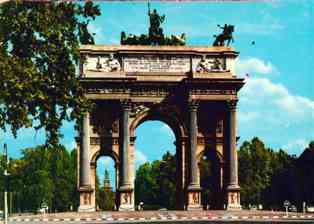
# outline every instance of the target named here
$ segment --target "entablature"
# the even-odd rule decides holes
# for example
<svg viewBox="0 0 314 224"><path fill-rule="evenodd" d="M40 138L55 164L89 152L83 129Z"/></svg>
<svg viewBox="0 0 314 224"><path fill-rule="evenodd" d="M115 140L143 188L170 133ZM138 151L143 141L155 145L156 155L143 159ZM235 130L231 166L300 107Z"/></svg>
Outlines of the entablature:
<svg viewBox="0 0 314 224"><path fill-rule="evenodd" d="M85 90L87 98L94 100L107 100L130 99L135 102L159 102L175 98L176 99L184 99L191 100L195 99L204 100L233 100L237 99L237 92L244 84L243 79L185 79L180 82L145 81L136 81L136 79L130 79L127 81L123 79L119 81L116 79L113 80L109 79L100 79L82 78L81 82Z"/></svg>

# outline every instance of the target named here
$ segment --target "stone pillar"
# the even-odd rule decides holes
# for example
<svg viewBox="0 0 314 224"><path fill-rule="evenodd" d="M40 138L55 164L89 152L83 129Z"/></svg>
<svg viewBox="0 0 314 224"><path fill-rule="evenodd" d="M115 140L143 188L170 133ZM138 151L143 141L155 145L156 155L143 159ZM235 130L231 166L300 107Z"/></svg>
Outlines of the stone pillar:
<svg viewBox="0 0 314 224"><path fill-rule="evenodd" d="M129 118L131 109L131 103L128 101L122 103L122 121L121 119L122 127L120 130L120 138L122 162L121 165L121 181L119 189L120 197L120 203L119 210L134 210L134 197L133 186L131 178L132 177L131 172L134 172L131 165L130 144Z"/></svg>
<svg viewBox="0 0 314 224"><path fill-rule="evenodd" d="M90 154L89 148L90 146L90 139L89 132L90 128L89 119L89 113L86 113L86 114L83 119L81 136L80 159L80 174L79 183L80 201L80 205L78 209L79 212L94 211L95 211L95 206L93 206L92 199L92 195L94 190L91 185L91 181L90 160L89 158Z"/></svg>
<svg viewBox="0 0 314 224"><path fill-rule="evenodd" d="M189 103L189 153L190 157L189 176L189 184L187 189L188 193L187 208L188 210L201 209L201 190L200 183L199 170L197 158L197 135L198 131L197 124L197 119L198 103L193 101Z"/></svg>
<svg viewBox="0 0 314 224"><path fill-rule="evenodd" d="M226 190L227 196L226 194L227 200L227 209L231 210L234 209L241 209L240 200L240 187L238 183L238 162L236 144L236 108L237 102L236 100L232 100L227 102L227 111L228 109L227 118L228 121L227 126L227 134L227 148L229 157L228 159L229 175L228 184Z"/></svg>

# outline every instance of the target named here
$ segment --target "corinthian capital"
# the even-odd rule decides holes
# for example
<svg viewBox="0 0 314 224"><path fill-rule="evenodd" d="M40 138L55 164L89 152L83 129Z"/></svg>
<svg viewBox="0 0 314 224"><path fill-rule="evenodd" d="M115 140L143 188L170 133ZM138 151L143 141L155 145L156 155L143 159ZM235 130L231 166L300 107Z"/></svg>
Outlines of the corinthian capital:
<svg viewBox="0 0 314 224"><path fill-rule="evenodd" d="M120 104L123 110L131 110L131 106L132 106L131 100L127 99L123 99L125 100L120 100Z"/></svg>
<svg viewBox="0 0 314 224"><path fill-rule="evenodd" d="M227 108L230 110L236 110L237 106L237 104L238 100L228 100L227 103Z"/></svg>
<svg viewBox="0 0 314 224"><path fill-rule="evenodd" d="M195 100L193 100L188 103L189 111L197 111L197 110L199 106L199 101Z"/></svg>

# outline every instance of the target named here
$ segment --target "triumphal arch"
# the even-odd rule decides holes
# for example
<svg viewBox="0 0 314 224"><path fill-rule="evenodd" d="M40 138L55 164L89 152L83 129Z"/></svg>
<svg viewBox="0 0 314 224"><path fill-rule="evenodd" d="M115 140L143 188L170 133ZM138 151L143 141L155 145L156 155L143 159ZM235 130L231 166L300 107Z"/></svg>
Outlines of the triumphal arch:
<svg viewBox="0 0 314 224"><path fill-rule="evenodd" d="M235 60L238 54L233 48L224 46L209 47L124 45L118 46L83 45L80 50L81 57L80 72L80 80L84 88L87 98L93 101L96 105L93 111L86 115L83 121L79 147L78 160L79 175L78 184L80 195L80 202L79 211L92 211L96 209L95 190L95 184L96 162L98 157L104 155L111 156L116 164L116 186L117 196L116 205L119 210L134 210L135 146L135 128L146 120L160 120L169 125L175 134L176 139L177 177L177 187L176 196L178 209L202 209L199 162L206 150L216 154L219 183L217 195L221 205L225 204L228 209L240 209L240 188L238 184L238 167L236 145L236 111L238 98L237 94L245 81L235 75Z"/></svg>

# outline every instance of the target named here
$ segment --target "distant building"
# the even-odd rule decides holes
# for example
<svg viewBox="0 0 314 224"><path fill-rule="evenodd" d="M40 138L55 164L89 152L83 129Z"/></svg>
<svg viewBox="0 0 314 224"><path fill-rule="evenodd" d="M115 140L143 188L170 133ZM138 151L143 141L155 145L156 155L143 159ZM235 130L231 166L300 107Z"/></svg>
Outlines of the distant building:
<svg viewBox="0 0 314 224"><path fill-rule="evenodd" d="M105 170L104 179L104 191L112 191L112 187L110 182L109 173L107 169Z"/></svg>

